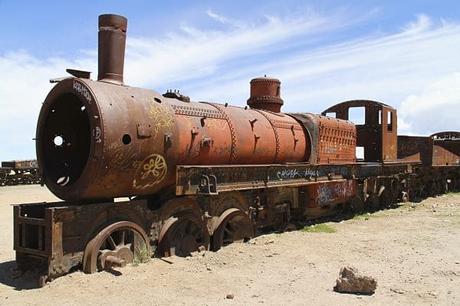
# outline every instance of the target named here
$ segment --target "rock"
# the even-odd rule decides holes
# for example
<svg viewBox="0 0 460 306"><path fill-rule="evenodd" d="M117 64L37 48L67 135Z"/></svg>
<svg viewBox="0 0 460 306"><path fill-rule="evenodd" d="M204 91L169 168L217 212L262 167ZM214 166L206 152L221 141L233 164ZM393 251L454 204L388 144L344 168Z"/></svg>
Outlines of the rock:
<svg viewBox="0 0 460 306"><path fill-rule="evenodd" d="M427 294L433 297L437 297L438 293L437 295L437 292L434 292L430 291L428 292L427 293Z"/></svg>
<svg viewBox="0 0 460 306"><path fill-rule="evenodd" d="M405 291L400 289L398 289L390 288L390 292L391 291L398 294L405 294Z"/></svg>
<svg viewBox="0 0 460 306"><path fill-rule="evenodd" d="M230 294L232 293L226 295L227 300L228 299L233 299L234 298L234 294Z"/></svg>
<svg viewBox="0 0 460 306"><path fill-rule="evenodd" d="M334 288L334 291L342 293L363 294L367 295L371 295L375 292L377 285L376 280L371 277L360 274L356 268L350 267L342 267L339 274L339 278L336 280L336 284Z"/></svg>

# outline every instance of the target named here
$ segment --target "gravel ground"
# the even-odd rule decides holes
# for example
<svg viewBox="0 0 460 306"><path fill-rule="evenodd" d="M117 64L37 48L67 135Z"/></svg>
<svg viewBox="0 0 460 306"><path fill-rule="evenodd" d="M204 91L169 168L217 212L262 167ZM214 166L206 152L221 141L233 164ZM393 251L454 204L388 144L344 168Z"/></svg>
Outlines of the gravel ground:
<svg viewBox="0 0 460 306"><path fill-rule="evenodd" d="M141 304L156 305L287 305L460 305L460 194L451 194L429 199L417 204L407 203L397 208L364 215L340 222L328 222L327 225L336 229L334 233L310 233L299 230L280 234L263 235L243 244L231 245L215 253L201 252L187 258L152 259L147 263L123 268L111 273L103 272L90 275L75 272L60 278L39 289L26 289L30 284L29 274L19 276L15 270L14 255L12 248L12 209L9 204L38 201L51 201L55 199L46 189L38 186L22 186L18 187L0 187L0 304L15 305L74 305L78 304L95 305ZM373 296L363 296L337 293L332 290L341 267L346 265L354 266L364 273L377 279L377 290Z"/></svg>

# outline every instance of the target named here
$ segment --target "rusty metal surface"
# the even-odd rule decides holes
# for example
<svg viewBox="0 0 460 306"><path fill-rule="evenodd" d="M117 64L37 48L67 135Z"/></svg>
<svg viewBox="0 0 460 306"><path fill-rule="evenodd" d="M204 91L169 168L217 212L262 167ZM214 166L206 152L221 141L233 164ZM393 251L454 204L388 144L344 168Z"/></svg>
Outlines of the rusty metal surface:
<svg viewBox="0 0 460 306"><path fill-rule="evenodd" d="M250 80L250 97L247 101L248 105L253 109L264 110L276 113L279 113L283 104L283 101L280 96L280 87L281 83L278 79L270 78L266 77L257 78Z"/></svg>
<svg viewBox="0 0 460 306"><path fill-rule="evenodd" d="M62 80L49 93L41 110L37 127L37 156L42 168L42 174L49 189L60 198L67 200L109 199L122 196L151 195L174 185L176 165L261 164L279 164L308 161L313 164L339 164L355 162L356 130L351 122L313 114L289 115L278 112L282 101L280 97L280 81L269 78L259 78L251 80L251 98L247 101L254 109L243 108L207 102L197 103L184 98L176 92L165 95L149 90L121 85L123 68L124 43L126 31L126 19L120 16L102 15L99 20L100 24L99 38L100 60L99 82L84 78L70 78Z"/></svg>
<svg viewBox="0 0 460 306"><path fill-rule="evenodd" d="M108 199L116 197L153 194L174 184L175 166L182 164L266 164L306 161L310 156L310 145L302 125L288 115L261 110L235 107L225 104L189 102L176 92L163 95L150 90L123 86L123 62L127 20L123 17L114 15L100 15L99 20L99 82L84 78L68 78L59 82L48 95L41 110L37 126L37 157L42 166L41 173L47 186L54 194L65 200L92 199ZM264 78L252 80L252 102L263 96L265 105L281 103L278 80Z"/></svg>
<svg viewBox="0 0 460 306"><path fill-rule="evenodd" d="M37 160L14 160L12 161L2 161L0 169L0 186L20 185L25 184L38 184L42 181L38 172L38 165Z"/></svg>
<svg viewBox="0 0 460 306"><path fill-rule="evenodd" d="M148 237L143 228L135 223L128 221L120 221L111 224L99 232L86 246L83 261L83 271L86 273L93 273L99 270L107 270L113 267L122 267L133 262L136 257L139 261L140 256L151 257L151 251Z"/></svg>
<svg viewBox="0 0 460 306"><path fill-rule="evenodd" d="M429 137L435 140L450 140L455 141L460 139L460 132L458 131L441 131L443 132L438 132L431 135Z"/></svg>
<svg viewBox="0 0 460 306"><path fill-rule="evenodd" d="M406 161L421 161L424 165L441 166L445 166L460 165L460 132L448 131L450 132L442 132L436 133L430 136L422 137L424 136L398 136L398 159Z"/></svg>
<svg viewBox="0 0 460 306"><path fill-rule="evenodd" d="M251 164L296 162L304 161L310 150L309 142L301 125L290 116L211 103L184 102L164 97L153 91L73 78L62 81L55 86L46 99L40 114L37 130L37 154L47 186L59 197L67 200L115 197L133 195L152 194L174 183L175 165L180 164ZM56 137L61 137L63 143L55 143Z"/></svg>
<svg viewBox="0 0 460 306"><path fill-rule="evenodd" d="M44 102L37 125L37 153L41 174L48 188L65 202L14 205L14 245L18 267L22 269L29 265L41 269L40 284L80 267L89 273L110 267L124 265L136 256L136 242L156 250L156 256L186 256L201 249L217 249L231 242L247 239L265 230L285 230L291 221L327 215L348 207L355 212L386 207L399 200L420 196L433 195L460 188L460 167L454 162L458 152L459 132L442 132L431 136L438 164L448 164L440 167L427 164L420 163L417 154L425 148L422 139L404 138L397 148L396 110L382 103L364 100L344 102L330 108L325 112L336 112L336 118L306 113L284 114L279 112L282 102L279 91L280 81L262 77L251 82L250 109L208 102L194 102L177 91L170 91L163 95L153 91L123 85L123 63L126 27L126 18L114 15L101 15L100 20L99 45L99 81L90 80L88 72L70 71L75 77L58 80ZM356 126L347 120L350 107L365 107L365 124ZM355 151L357 145L365 147L365 162L356 162ZM117 202L115 197L136 196L128 201ZM403 160L395 159L398 148Z"/></svg>
<svg viewBox="0 0 460 306"><path fill-rule="evenodd" d="M417 136L409 136L399 135L398 138L398 160L418 162L421 162L426 165L430 165L432 160L431 156L432 156L433 143L431 137Z"/></svg>
<svg viewBox="0 0 460 306"><path fill-rule="evenodd" d="M213 232L211 250L216 251L230 243L239 242L245 242L254 236L254 229L251 221L248 215L240 209L234 207L226 210L216 219L213 225Z"/></svg>
<svg viewBox="0 0 460 306"><path fill-rule="evenodd" d="M352 163L356 161L355 155L356 143L356 129L354 124L348 121L309 113L288 114L301 122L307 132L311 145L311 152L308 161L312 164L337 164Z"/></svg>
<svg viewBox="0 0 460 306"><path fill-rule="evenodd" d="M38 168L38 165L37 160L15 160L11 161L2 161L1 166L3 167L7 167L17 169L27 169Z"/></svg>
<svg viewBox="0 0 460 306"><path fill-rule="evenodd" d="M123 84L123 75L125 51L127 24L127 19L122 16L110 14L99 15L98 49L98 80L100 81L109 82L117 84Z"/></svg>
<svg viewBox="0 0 460 306"><path fill-rule="evenodd" d="M64 202L23 204L14 206L14 248L16 252L16 258L19 268L27 268L31 263L36 264L35 268L43 268L42 273L51 279L67 273L73 268L82 264L85 251L87 244L105 228L121 218L131 221L141 228L143 232L150 230L151 223L158 219L148 208L146 201L130 201L126 202L118 202L116 206L111 202L105 203L101 202L96 205L80 205L76 203Z"/></svg>
<svg viewBox="0 0 460 306"><path fill-rule="evenodd" d="M344 163L356 162L355 154L356 142L356 127L350 122L323 116L318 116L319 136L319 147L317 164Z"/></svg>
<svg viewBox="0 0 460 306"><path fill-rule="evenodd" d="M356 108L363 107L365 110L364 124L356 125L357 135L356 146L364 148L364 161L393 161L397 159L397 114L395 109L390 106L383 103L369 100L353 100L337 104L329 108L322 112L323 116L330 113L335 113L336 118L347 120L349 119L349 112L350 108Z"/></svg>
<svg viewBox="0 0 460 306"><path fill-rule="evenodd" d="M437 166L443 166L460 165L460 132L450 131L444 132L439 132L432 135L430 137L433 143L433 149L432 165Z"/></svg>
<svg viewBox="0 0 460 306"><path fill-rule="evenodd" d="M356 181L352 180L339 180L341 181L328 182L306 186L305 189L307 191L308 197L307 207L319 207L327 205L342 203L346 202L352 197L356 194Z"/></svg>
<svg viewBox="0 0 460 306"><path fill-rule="evenodd" d="M401 173L412 173L412 165L408 163L399 163L395 162L390 164L372 163L359 163L344 165L313 165L305 163L304 164L272 165L227 165L205 166L177 166L176 195L194 195L199 194L210 195L209 189L216 194L231 191L261 189L277 187L295 187L312 184L320 181L325 182L332 180L345 178L349 179L356 178L356 179L377 176L386 176Z"/></svg>

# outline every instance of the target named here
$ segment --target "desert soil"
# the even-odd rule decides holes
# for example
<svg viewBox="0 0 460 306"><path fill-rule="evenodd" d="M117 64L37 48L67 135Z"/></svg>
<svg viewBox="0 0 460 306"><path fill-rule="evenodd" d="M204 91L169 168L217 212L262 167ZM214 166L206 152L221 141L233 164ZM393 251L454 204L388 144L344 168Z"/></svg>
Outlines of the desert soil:
<svg viewBox="0 0 460 306"><path fill-rule="evenodd" d="M187 258L169 258L170 263L154 258L147 263L118 269L118 273L102 272L90 275L75 272L59 278L40 289L28 289L32 281L27 273L21 276L15 271L14 254L12 247L12 203L40 201L51 201L55 199L46 189L38 186L23 186L19 187L0 187L0 304L11 305L74 305L78 304L95 305L141 304L156 305L300 305L460 305L460 194L451 194L429 199L417 204L408 203L395 208L357 217L340 222L327 222L336 229L336 233L310 233L299 230L280 234L274 233L260 236L247 243L231 245L215 253L201 252ZM363 296L336 293L332 290L341 266L352 265L362 272L377 279L378 286L374 296Z"/></svg>

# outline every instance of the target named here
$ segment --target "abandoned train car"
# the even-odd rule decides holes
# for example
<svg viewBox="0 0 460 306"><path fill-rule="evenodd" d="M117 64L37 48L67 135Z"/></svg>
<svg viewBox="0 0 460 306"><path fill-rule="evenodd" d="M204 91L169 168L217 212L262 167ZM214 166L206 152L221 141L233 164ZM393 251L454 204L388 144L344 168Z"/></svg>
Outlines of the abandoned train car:
<svg viewBox="0 0 460 306"><path fill-rule="evenodd" d="M2 161L0 169L0 186L5 186L27 184L39 184L41 181L39 174L37 160L14 160L10 161Z"/></svg>
<svg viewBox="0 0 460 306"><path fill-rule="evenodd" d="M130 87L122 83L127 19L116 15L100 15L99 20L99 71L97 81L91 80L89 71L68 70L72 77L60 79L48 95L42 107L37 125L36 146L41 175L47 187L64 202L23 204L14 206L14 245L18 268L41 267L41 284L79 267L88 273L115 266L123 266L142 254L171 255L186 256L199 249L217 249L235 241L245 241L265 229L282 230L293 220L319 217L347 209L358 211L368 208L377 209L408 197L422 195L416 189L426 173L436 173L431 179L437 187L431 194L459 187L458 134L444 133L431 137L427 149L420 141L420 151L430 150L432 157L426 157L408 150L397 134L397 111L386 104L368 100L350 101L333 106L320 115L308 113L281 113L280 80L266 77L253 79L250 84L250 95L245 108L209 102L195 102L177 92L158 93L152 90ZM366 121L361 125L355 125L347 119L351 107L364 107ZM365 148L363 160L356 160L356 146ZM439 153L449 162L438 166ZM335 118L324 115L335 112ZM118 197L130 197L119 202ZM440 142L452 141L446 146Z"/></svg>

